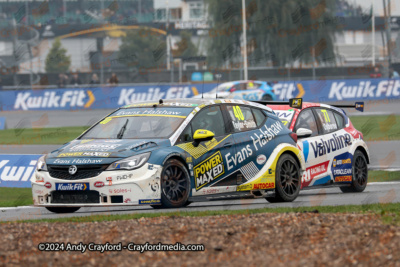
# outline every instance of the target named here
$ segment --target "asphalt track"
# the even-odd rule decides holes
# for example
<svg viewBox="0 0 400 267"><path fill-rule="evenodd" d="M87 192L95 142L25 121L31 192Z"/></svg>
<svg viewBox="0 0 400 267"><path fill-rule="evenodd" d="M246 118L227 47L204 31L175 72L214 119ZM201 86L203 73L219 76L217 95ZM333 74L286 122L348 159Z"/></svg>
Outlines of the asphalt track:
<svg viewBox="0 0 400 267"><path fill-rule="evenodd" d="M382 182L380 183L370 183L364 192L360 193L342 193L339 188L326 188L301 191L299 196L293 203L268 203L264 198L256 199L215 201L201 202L193 203L185 208L160 210L164 212L191 211L230 210L241 210L267 208L288 207L294 208L301 207L333 206L344 205L362 205L378 203L393 203L400 202L400 182ZM149 206L108 207L98 208L82 208L78 211L72 214L55 214L50 212L43 208L28 206L19 207L0 208L0 221L5 221L28 220L83 216L98 215L107 215L145 213L155 213L161 211L153 209Z"/></svg>

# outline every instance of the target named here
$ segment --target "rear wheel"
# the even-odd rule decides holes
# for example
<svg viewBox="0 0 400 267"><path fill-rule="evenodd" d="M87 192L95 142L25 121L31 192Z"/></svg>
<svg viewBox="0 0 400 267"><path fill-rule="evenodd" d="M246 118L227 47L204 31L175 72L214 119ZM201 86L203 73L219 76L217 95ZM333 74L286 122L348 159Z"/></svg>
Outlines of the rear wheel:
<svg viewBox="0 0 400 267"><path fill-rule="evenodd" d="M283 202L290 202L294 201L297 197L299 193L301 184L300 182L301 180L299 167L296 161L292 156L288 154L283 154L279 159L276 167L275 190L275 197L266 197L267 201L272 203Z"/></svg>
<svg viewBox="0 0 400 267"><path fill-rule="evenodd" d="M161 176L161 205L154 205L153 208L177 208L189 205L190 204L188 201L190 186L190 177L188 172L186 168L183 163L175 159L171 159L166 162L163 168Z"/></svg>
<svg viewBox="0 0 400 267"><path fill-rule="evenodd" d="M51 212L56 213L72 213L77 211L81 208L79 207L47 207L45 208Z"/></svg>
<svg viewBox="0 0 400 267"><path fill-rule="evenodd" d="M352 171L352 182L350 186L342 187L340 187L341 191L345 193L354 192L363 192L365 189L367 185L368 177L368 172L367 161L364 155L361 151L357 150L356 150L353 158Z"/></svg>

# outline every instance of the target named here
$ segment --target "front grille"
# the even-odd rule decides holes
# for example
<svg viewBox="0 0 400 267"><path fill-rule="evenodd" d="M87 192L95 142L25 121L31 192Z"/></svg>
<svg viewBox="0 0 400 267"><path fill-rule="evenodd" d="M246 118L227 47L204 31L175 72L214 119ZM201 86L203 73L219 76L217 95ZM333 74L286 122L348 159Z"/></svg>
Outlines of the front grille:
<svg viewBox="0 0 400 267"><path fill-rule="evenodd" d="M51 194L51 203L54 204L81 204L100 203L100 199L99 192L90 190L86 191L67 191L62 190L58 191L52 191Z"/></svg>
<svg viewBox="0 0 400 267"><path fill-rule="evenodd" d="M85 179L95 177L101 174L108 166L109 165L76 165L77 167L77 172L73 175L69 174L69 165L48 165L48 167L49 175L54 178L68 180L74 180Z"/></svg>

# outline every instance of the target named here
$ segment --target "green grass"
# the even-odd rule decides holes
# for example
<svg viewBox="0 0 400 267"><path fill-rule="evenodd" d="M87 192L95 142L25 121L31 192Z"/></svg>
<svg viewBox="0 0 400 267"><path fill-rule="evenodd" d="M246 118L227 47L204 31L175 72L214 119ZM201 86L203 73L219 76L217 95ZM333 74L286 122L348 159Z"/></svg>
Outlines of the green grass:
<svg viewBox="0 0 400 267"><path fill-rule="evenodd" d="M386 204L377 204L355 205L331 206L308 207L288 208L265 208L259 209L237 210L207 211L188 211L168 212L146 213L125 214L111 215L97 215L81 217L75 217L51 219L30 220L16 221L19 222L34 222L32 223L48 222L52 223L59 222L99 222L106 221L127 220L143 218L151 218L163 216L168 217L192 217L220 215L239 215L243 214L247 215L251 214L268 213L310 212L315 213L317 212L322 213L357 213L364 214L364 213L381 215L384 222L392 224L400 222L400 203L388 203ZM15 223L13 222L2 222L5 223Z"/></svg>
<svg viewBox="0 0 400 267"><path fill-rule="evenodd" d="M33 205L32 197L31 188L10 188L0 187L0 207L13 207L27 205ZM395 181L400 180L400 172L376 171L369 171L369 182L374 182Z"/></svg>
<svg viewBox="0 0 400 267"><path fill-rule="evenodd" d="M391 115L383 116L354 116L350 117L350 119L356 129L362 132L364 137L365 141L392 140L400 140L400 115L395 115Z"/></svg>
<svg viewBox="0 0 400 267"><path fill-rule="evenodd" d="M7 145L14 144L18 145L33 144L63 144L72 140L76 138L88 128L88 126L83 126L79 127L69 127L47 128L25 129L9 129L0 131L0 145Z"/></svg>
<svg viewBox="0 0 400 267"><path fill-rule="evenodd" d="M14 188L0 187L0 207L14 207L19 206L32 205L33 204L32 195L32 189L30 188Z"/></svg>
<svg viewBox="0 0 400 267"><path fill-rule="evenodd" d="M400 179L400 172L398 171L369 171L368 174L368 182L378 182L395 181L399 181Z"/></svg>

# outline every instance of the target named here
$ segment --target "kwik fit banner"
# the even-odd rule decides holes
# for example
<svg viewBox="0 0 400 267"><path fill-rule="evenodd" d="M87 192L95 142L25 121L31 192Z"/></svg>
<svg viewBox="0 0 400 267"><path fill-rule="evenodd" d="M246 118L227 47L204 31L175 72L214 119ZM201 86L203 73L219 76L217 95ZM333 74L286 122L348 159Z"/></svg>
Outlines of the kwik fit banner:
<svg viewBox="0 0 400 267"><path fill-rule="evenodd" d="M41 155L0 155L0 187L31 187L31 180L35 177L33 177L37 161Z"/></svg>
<svg viewBox="0 0 400 267"><path fill-rule="evenodd" d="M94 109L113 109L139 101L147 101L145 100L157 101L160 99L189 98L200 93L203 89L205 94L214 88L217 84L204 84L204 90L202 84L172 85L125 86L63 89L43 90L30 90L0 91L0 110L71 110ZM274 90L278 100L285 100L295 97L302 97L305 101L316 102L371 100L400 98L400 80L388 79L348 79L343 80L289 81L279 82L273 85Z"/></svg>
<svg viewBox="0 0 400 267"><path fill-rule="evenodd" d="M160 99L189 98L200 93L203 89L203 84L198 84L194 85L178 85L174 86L168 85L128 86L106 87L82 88L55 89L37 90L26 90L0 91L0 109L4 111L11 110L69 110L92 109L114 109L129 104L140 101L157 101ZM214 88L216 84L204 84L204 93Z"/></svg>
<svg viewBox="0 0 400 267"><path fill-rule="evenodd" d="M291 81L279 82L273 86L277 99L282 100L286 99L287 100L294 97L298 98L302 97L305 101L314 102L348 101L385 99L398 98L400 97L400 79L347 79L343 80L320 80L298 81Z"/></svg>

